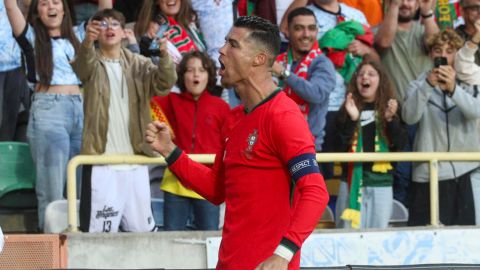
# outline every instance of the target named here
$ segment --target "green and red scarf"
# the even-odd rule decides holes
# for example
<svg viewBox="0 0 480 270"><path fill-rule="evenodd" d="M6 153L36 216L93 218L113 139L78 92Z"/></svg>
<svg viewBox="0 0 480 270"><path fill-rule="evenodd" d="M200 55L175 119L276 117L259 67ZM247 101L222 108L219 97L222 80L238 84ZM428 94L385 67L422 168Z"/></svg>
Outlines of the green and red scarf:
<svg viewBox="0 0 480 270"><path fill-rule="evenodd" d="M349 188L349 200L347 209L344 210L341 215L341 219L351 222L351 228L359 228L361 224L361 205L362 195L361 191L363 186L363 164L360 162L350 162L348 165L348 176L347 176ZM375 148L375 152L389 152L388 144L386 139L381 134L378 127L380 127L378 117L376 117ZM363 152L363 145L362 128L359 121L357 125L354 135L350 151L352 153L358 153ZM372 167L372 172L381 173L386 173L393 168L390 162L382 161L376 161Z"/></svg>
<svg viewBox="0 0 480 270"><path fill-rule="evenodd" d="M349 82L357 67L362 60L361 56L355 56L348 52L348 47L353 40L358 40L371 47L374 42L374 37L373 33L369 27L358 22L354 21L344 21L343 17L340 16L336 18L338 22L335 27L329 30L323 35L319 41L320 47L325 53L327 57L331 60L339 74L343 77L345 82Z"/></svg>
<svg viewBox="0 0 480 270"><path fill-rule="evenodd" d="M169 16L168 18L169 24L166 35L168 40L177 48L180 53L185 53L199 50L195 43L189 35L186 29L179 24L174 18Z"/></svg>
<svg viewBox="0 0 480 270"><path fill-rule="evenodd" d="M447 28L454 28L458 22L461 16L460 9L460 2L456 0L438 0L435 9L435 15L436 21L440 29L443 30Z"/></svg>
<svg viewBox="0 0 480 270"><path fill-rule="evenodd" d="M307 79L308 73L308 69L313 61L318 55L322 54L322 52L318 45L317 40L308 54L304 56L295 69L294 73L301 78ZM309 109L309 103L304 100L294 92L290 86L286 85L281 81L279 81L279 87L283 88L283 90L290 98L296 102L305 118L307 120L310 107ZM288 50L282 54L278 55L276 61L283 65L289 71L293 61L293 55L292 48L288 48Z"/></svg>

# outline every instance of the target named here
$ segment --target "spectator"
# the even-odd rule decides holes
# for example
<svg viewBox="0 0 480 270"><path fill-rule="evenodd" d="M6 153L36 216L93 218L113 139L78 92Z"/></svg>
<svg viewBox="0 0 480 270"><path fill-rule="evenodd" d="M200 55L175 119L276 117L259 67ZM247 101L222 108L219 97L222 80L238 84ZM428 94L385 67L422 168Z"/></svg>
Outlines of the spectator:
<svg viewBox="0 0 480 270"><path fill-rule="evenodd" d="M215 65L219 68L221 64L218 62L219 54L219 50L225 42L224 37L227 35L233 24L234 19L233 0L196 0L192 2L192 7L198 15L198 23L200 27L203 39L205 41L206 51L210 57L215 61ZM239 104L239 100L235 95L233 89L225 89L220 93L222 87L218 87L218 91L210 92L216 96L220 96L233 107ZM217 83L221 78L217 75Z"/></svg>
<svg viewBox="0 0 480 270"><path fill-rule="evenodd" d="M13 33L25 52L34 48L35 56L34 62L38 81L35 88L28 126L27 135L36 168L36 190L38 206L39 229L43 230L45 208L48 203L63 198L66 175L66 168L68 160L79 153L83 126L83 112L82 99L79 87L80 81L75 74L69 63L73 59L80 45L79 39L83 37L83 27L78 27L76 33L72 27L72 22L69 8L66 0L58 1L51 1L33 0L30 6L28 19L32 25L27 24L15 0L5 0L5 5ZM107 7L111 4L109 0L99 1L99 9Z"/></svg>
<svg viewBox="0 0 480 270"><path fill-rule="evenodd" d="M222 141L220 131L229 112L229 106L221 99L210 94L209 89L215 88L216 74L215 64L205 53L199 52L185 54L178 68L179 79L177 84L182 93L171 93L165 97L154 97L159 99L159 103L172 127L175 136L174 143L190 154L214 154L220 150ZM164 192L164 230L187 230L187 221L192 209L195 229L202 230L218 230L219 214L219 208L204 199L193 191L184 187L169 171L164 177L161 187Z"/></svg>
<svg viewBox="0 0 480 270"><path fill-rule="evenodd" d="M478 45L480 42L480 19L477 19L474 24L475 31L470 40L466 41L463 47L458 52L455 58L455 69L457 73L457 79L474 87L477 87L477 96L478 94L478 85L480 85L480 67L476 61L476 55L478 55ZM475 224L480 226L480 170L478 167L470 176L471 180L475 209Z"/></svg>
<svg viewBox="0 0 480 270"><path fill-rule="evenodd" d="M439 31L439 29L433 18L433 1L429 0L391 0L385 19L379 27L375 37L375 43L382 59L382 63L390 77L396 90L396 95L402 103L403 102L408 84L415 79L423 72L431 68L431 61L428 57L425 45L425 40ZM399 162L396 167L394 185L394 198L408 206L408 192L411 179L412 162ZM412 144L415 134L416 126L407 126L409 142L402 151L408 152L412 151ZM415 16L419 11L421 15L423 24L415 20Z"/></svg>
<svg viewBox="0 0 480 270"><path fill-rule="evenodd" d="M369 25L375 26L381 22L383 15L383 5L382 1L378 0L371 1L369 0L340 0L338 1L346 6L356 9L361 12L364 16L365 20L367 20ZM324 4L331 4L335 5L335 1L325 0L317 1L319 0L293 0L292 4L291 4L286 13L287 14L292 10L298 7L305 6L308 4L317 3L319 6L321 1ZM282 32L287 32L287 17L284 15L280 24L280 28Z"/></svg>
<svg viewBox="0 0 480 270"><path fill-rule="evenodd" d="M298 105L309 125L310 130L315 138L315 145L316 151L320 151L323 142L326 112L328 108L328 99L335 86L335 70L333 65L329 59L323 54L318 45L316 38L318 30L315 17L312 10L302 7L292 11L289 15L288 24L289 24L288 35L290 38L290 44L287 51L279 55L272 68L272 73L280 79L280 84L287 95L293 99Z"/></svg>
<svg viewBox="0 0 480 270"><path fill-rule="evenodd" d="M476 62L476 55L478 52L478 45L480 42L480 18L474 23L475 31L470 38L466 42L463 47L459 50L455 59L455 69L457 73L457 78L461 81L470 85L479 85L480 83L480 66Z"/></svg>
<svg viewBox="0 0 480 270"><path fill-rule="evenodd" d="M206 49L196 24L197 18L191 6L190 0L173 0L169 1L163 0L144 0L142 7L135 25L135 32L137 36L143 37L140 42L141 53L147 56L151 56L148 49L153 39L162 37L157 37L157 33L162 23L161 15L166 15L168 27L165 32L164 36L171 42L180 53L184 53L197 50L202 51Z"/></svg>
<svg viewBox="0 0 480 270"><path fill-rule="evenodd" d="M143 142L145 126L151 121L148 108L152 95L165 95L176 80L176 76L173 63L166 51L165 39L159 41L161 56L157 67L149 59L122 48L121 42L124 37L125 18L121 13L112 9L106 9L96 13L86 27L86 36L72 65L82 82L85 89L85 110L89 112L85 118L81 153L91 155L128 154L139 154L152 155L152 150ZM81 207L81 230L87 232L117 232L120 225L124 231L147 232L155 229L151 208L148 168L143 165L96 165L83 167L83 173ZM94 42L98 40L99 48L95 50Z"/></svg>
<svg viewBox="0 0 480 270"><path fill-rule="evenodd" d="M277 86L273 82L270 71L280 46L280 40L278 28L264 19L257 17L240 17L226 38L226 43L220 50L222 84L234 87L245 105L240 106L231 113L222 133L222 149L217 152L213 169L194 162L171 141L167 126L159 121L149 125L146 139L156 151L166 158L170 168L182 182L215 204L226 201L226 213L217 269L299 269L300 259L299 250L303 242L312 231L325 208L328 200L327 191L315 159L314 142L307 125L296 104L281 91L276 91Z"/></svg>
<svg viewBox="0 0 480 270"><path fill-rule="evenodd" d="M316 17L318 30L317 39L320 40L326 32L335 28L339 22L348 21L353 21L367 26L368 23L364 15L361 11L357 10L335 0L315 0L306 7L313 11ZM335 89L329 94L328 109L326 118L324 142L321 148L323 152L334 152L334 131L336 115L345 98L347 80L337 71L336 76ZM353 39L347 46L347 52L353 55L362 57L368 54L374 58L378 58L378 55L372 47L357 39ZM322 163L322 171L326 179L333 178L333 163ZM289 10L298 3L294 1L289 8ZM318 45L322 47L322 42ZM289 33L284 30L284 32ZM341 67L336 68L341 69Z"/></svg>
<svg viewBox="0 0 480 270"><path fill-rule="evenodd" d="M274 24L280 25L281 20L293 0L235 0L234 3L239 16L252 15L258 16L268 20ZM288 46L288 40L285 35L282 31L280 34L281 38L281 44L280 51L281 53L285 52ZM230 102L230 104L235 104L235 102ZM229 93L230 96L234 96L232 95Z"/></svg>
<svg viewBox="0 0 480 270"><path fill-rule="evenodd" d="M0 41L0 65L0 141L13 141L15 137L18 115L23 97L29 94L24 71L22 70L21 55L20 48L12 34L12 29L8 21L6 7L5 9L4 1L0 1L0 34L2 38Z"/></svg>
<svg viewBox="0 0 480 270"><path fill-rule="evenodd" d="M478 118L480 118L480 98L472 86L462 85L456 82L456 72L453 66L458 49L462 48L463 40L453 30L448 29L435 35L427 41L430 57L435 66L432 70L423 73L414 81L410 84L402 112L403 118L407 124L417 124L418 128L415 138L413 150L420 152L467 152L480 150L480 138L478 134ZM475 215L470 175L472 171L479 167L479 162L439 162L438 167L440 207L440 221L445 225L475 225ZM426 225L430 223L429 163L414 164L408 225L417 226Z"/></svg>
<svg viewBox="0 0 480 270"><path fill-rule="evenodd" d="M336 150L343 152L386 152L397 151L402 148L407 141L406 130L400 120L398 112L398 106L393 87L386 73L378 62L366 59L360 65L349 85L349 92L337 118ZM391 216L393 201L392 185L393 181L393 167L389 162L348 163L348 183L341 180L336 206L337 225L341 227L366 228L387 228ZM339 219L340 215L345 222L343 226Z"/></svg>
<svg viewBox="0 0 480 270"><path fill-rule="evenodd" d="M465 40L471 40L476 32L475 22L480 19L480 0L461 0L460 3L461 9L461 13L465 24L459 26L455 29L458 34ZM480 66L480 52L478 49L475 54L475 63Z"/></svg>
<svg viewBox="0 0 480 270"><path fill-rule="evenodd" d="M425 48L425 40L440 31L433 17L433 0L391 0L385 19L380 25L375 36L375 44L381 56L382 62L394 84L397 96L403 102L408 84L415 79L423 72L431 68L431 62L427 55ZM422 19L422 23L414 20L416 14L419 9Z"/></svg>

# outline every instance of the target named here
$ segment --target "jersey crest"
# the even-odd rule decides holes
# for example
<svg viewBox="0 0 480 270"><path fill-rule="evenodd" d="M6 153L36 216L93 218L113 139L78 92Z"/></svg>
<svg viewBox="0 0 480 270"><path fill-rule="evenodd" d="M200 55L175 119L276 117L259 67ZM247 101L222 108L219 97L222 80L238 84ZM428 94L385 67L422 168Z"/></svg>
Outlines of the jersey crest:
<svg viewBox="0 0 480 270"><path fill-rule="evenodd" d="M251 134L250 133L247 139L247 147L245 151L245 154L247 158L251 159L252 157L253 152L253 148L258 138L258 130L256 129L255 128Z"/></svg>

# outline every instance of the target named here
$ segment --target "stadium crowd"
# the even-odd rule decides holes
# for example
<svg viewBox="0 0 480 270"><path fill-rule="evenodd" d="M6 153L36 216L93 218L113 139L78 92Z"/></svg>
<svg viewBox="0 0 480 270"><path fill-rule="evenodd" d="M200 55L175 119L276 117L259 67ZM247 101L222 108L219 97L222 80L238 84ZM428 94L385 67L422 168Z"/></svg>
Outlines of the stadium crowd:
<svg viewBox="0 0 480 270"><path fill-rule="evenodd" d="M214 154L221 148L223 128L231 124L227 116L232 113L246 113L234 109L241 102L234 88L220 85L220 75L227 65L219 60L226 37L238 16L257 15L279 26L281 39L281 51L271 66L272 77L279 90L294 101L307 122L317 153L340 152L471 152L480 150L480 100L478 86L480 82L480 0L461 0L439 9L436 0L390 0L382 1L350 0L173 0L113 1L109 0L0 0L0 102L0 141L24 141L29 143L36 168L36 191L38 203L39 230L43 231L45 209L50 202L64 198L67 162L76 155L134 154L152 156L156 155L145 141L146 126L154 119L168 124L175 145L190 154ZM388 226L394 198L409 210L408 225L418 226L430 224L428 163L365 162L342 164L321 164L320 171L325 179L341 178L335 209L335 223L338 228L384 228ZM150 169L142 165L106 165L102 166L82 166L80 228L86 232L157 231L150 204ZM439 162L440 222L445 225L480 225L480 162ZM219 230L219 208L183 184L171 170L161 170L164 201L164 230ZM256 133L249 138L246 155L255 155ZM452 11L446 20L445 8ZM334 172L339 166L342 172Z"/></svg>

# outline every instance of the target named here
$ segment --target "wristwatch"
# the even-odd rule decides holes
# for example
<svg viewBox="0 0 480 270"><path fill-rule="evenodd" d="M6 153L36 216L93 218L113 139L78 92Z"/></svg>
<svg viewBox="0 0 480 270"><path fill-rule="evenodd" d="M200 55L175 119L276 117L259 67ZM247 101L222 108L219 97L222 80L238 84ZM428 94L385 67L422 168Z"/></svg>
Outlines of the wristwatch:
<svg viewBox="0 0 480 270"><path fill-rule="evenodd" d="M434 13L431 9L430 12L427 14L420 14L423 19L427 19L428 18L433 17Z"/></svg>
<svg viewBox="0 0 480 270"><path fill-rule="evenodd" d="M291 74L291 73L288 69L284 69L280 75L279 78L282 80L284 80L288 78Z"/></svg>

